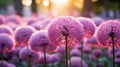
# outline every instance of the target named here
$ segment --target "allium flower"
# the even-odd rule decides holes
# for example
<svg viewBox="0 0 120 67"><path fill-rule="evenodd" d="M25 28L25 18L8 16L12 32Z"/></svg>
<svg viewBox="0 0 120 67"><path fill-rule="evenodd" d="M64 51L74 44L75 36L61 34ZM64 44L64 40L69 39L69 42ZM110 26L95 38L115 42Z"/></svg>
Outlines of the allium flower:
<svg viewBox="0 0 120 67"><path fill-rule="evenodd" d="M27 19L27 24L30 25L37 22L37 19L32 17L31 17Z"/></svg>
<svg viewBox="0 0 120 67"><path fill-rule="evenodd" d="M81 58L79 57L72 57L71 59L72 67L81 67L81 63L80 65L81 61ZM88 67L88 66L84 61L83 59L82 63L83 61L83 67ZM67 63L70 64L70 62ZM70 67L70 66L69 65L69 67Z"/></svg>
<svg viewBox="0 0 120 67"><path fill-rule="evenodd" d="M97 57L101 56L103 52L99 49L94 49L92 53L93 54Z"/></svg>
<svg viewBox="0 0 120 67"><path fill-rule="evenodd" d="M0 67L9 67L8 64L9 63L3 60L0 60Z"/></svg>
<svg viewBox="0 0 120 67"><path fill-rule="evenodd" d="M6 22L8 23L9 22L13 22L17 24L19 24L21 21L21 17L17 15L13 15L8 17L7 16Z"/></svg>
<svg viewBox="0 0 120 67"><path fill-rule="evenodd" d="M14 40L10 35L6 34L0 34L0 52L7 52L11 50L15 45L15 41Z"/></svg>
<svg viewBox="0 0 120 67"><path fill-rule="evenodd" d="M61 55L59 53L55 53L55 54L50 55L51 59L51 63L57 62L60 61L61 56L60 58Z"/></svg>
<svg viewBox="0 0 120 67"><path fill-rule="evenodd" d="M100 25L98 30L97 33L97 38L100 43L101 44L105 46L113 47L112 46L112 44L111 33L115 34L113 35L114 37L114 45L115 47L120 46L120 22L116 20L109 20L105 22Z"/></svg>
<svg viewBox="0 0 120 67"><path fill-rule="evenodd" d="M71 56L80 56L81 54L81 52L77 49L75 48L71 50L70 53Z"/></svg>
<svg viewBox="0 0 120 67"><path fill-rule="evenodd" d="M51 58L49 54L47 52L46 55L46 62L47 64L51 63ZM38 63L43 64L44 64L44 55L43 52L40 56L40 59Z"/></svg>
<svg viewBox="0 0 120 67"><path fill-rule="evenodd" d="M89 54L89 59L92 61L94 61L98 58L93 54L91 54L90 56Z"/></svg>
<svg viewBox="0 0 120 67"><path fill-rule="evenodd" d="M92 49L90 47L86 45L84 45L83 50L84 53L90 53Z"/></svg>
<svg viewBox="0 0 120 67"><path fill-rule="evenodd" d="M19 58L15 56L12 57L12 61L14 64L18 64L19 62Z"/></svg>
<svg viewBox="0 0 120 67"><path fill-rule="evenodd" d="M0 15L0 25L5 23L5 17L4 16Z"/></svg>
<svg viewBox="0 0 120 67"><path fill-rule="evenodd" d="M14 64L8 63L8 67L16 67Z"/></svg>
<svg viewBox="0 0 120 67"><path fill-rule="evenodd" d="M115 58L115 62L116 64L120 64L120 58Z"/></svg>
<svg viewBox="0 0 120 67"><path fill-rule="evenodd" d="M35 28L37 30L41 30L41 28L39 24L35 23L31 24L31 26Z"/></svg>
<svg viewBox="0 0 120 67"><path fill-rule="evenodd" d="M23 47L19 54L19 56L22 60L35 63L38 61L39 61L40 58L39 53L35 52L29 48L28 50L28 47L24 47L24 49Z"/></svg>
<svg viewBox="0 0 120 67"><path fill-rule="evenodd" d="M81 17L76 20L80 21L78 22L82 24L85 32L85 36L83 37L90 38L94 35L96 26L95 25L93 21L91 19L83 17Z"/></svg>
<svg viewBox="0 0 120 67"><path fill-rule="evenodd" d="M101 18L99 17L94 17L92 18L91 18L94 22L96 25L97 26L98 26L105 21Z"/></svg>
<svg viewBox="0 0 120 67"><path fill-rule="evenodd" d="M57 46L53 46L50 42L47 35L47 30L40 30L42 31L35 32L30 38L29 43L31 47L31 49L33 49L35 51L44 51L44 47L46 51L49 52L53 51L57 49Z"/></svg>
<svg viewBox="0 0 120 67"><path fill-rule="evenodd" d="M4 25L0 25L0 33L7 33L5 34L13 35L13 30L8 26Z"/></svg>
<svg viewBox="0 0 120 67"><path fill-rule="evenodd" d="M17 28L16 27L15 34L15 39L19 45L20 43L22 47L24 43L24 45L28 43L30 36L36 31L33 27L29 26L22 26Z"/></svg>
<svg viewBox="0 0 120 67"><path fill-rule="evenodd" d="M75 18L68 16L61 16L63 17L59 17L52 21L49 26L48 29L48 36L50 40L53 44L58 46L63 45L65 45L65 35L67 35L67 38L68 46L72 47L76 47L74 46L78 45L78 42L79 44L82 40L84 35L84 31L83 26L79 23L78 22Z"/></svg>
<svg viewBox="0 0 120 67"><path fill-rule="evenodd" d="M65 47L59 46L57 52L61 54L65 54Z"/></svg>
<svg viewBox="0 0 120 67"><path fill-rule="evenodd" d="M8 26L14 31L19 25L16 24L12 22L6 23L7 27Z"/></svg>

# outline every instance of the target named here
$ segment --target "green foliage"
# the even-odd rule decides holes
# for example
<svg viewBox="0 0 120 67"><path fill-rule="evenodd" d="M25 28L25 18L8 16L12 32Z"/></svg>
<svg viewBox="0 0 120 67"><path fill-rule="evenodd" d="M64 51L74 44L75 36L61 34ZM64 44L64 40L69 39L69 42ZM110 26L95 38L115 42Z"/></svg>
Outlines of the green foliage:
<svg viewBox="0 0 120 67"><path fill-rule="evenodd" d="M0 0L0 8L5 7L7 5L12 3L14 1L12 0Z"/></svg>

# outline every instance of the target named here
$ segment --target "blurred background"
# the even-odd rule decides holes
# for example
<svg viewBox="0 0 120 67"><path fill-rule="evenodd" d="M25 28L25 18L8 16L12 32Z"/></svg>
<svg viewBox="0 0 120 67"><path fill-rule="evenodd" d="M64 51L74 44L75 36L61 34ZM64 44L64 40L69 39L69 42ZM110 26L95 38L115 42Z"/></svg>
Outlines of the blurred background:
<svg viewBox="0 0 120 67"><path fill-rule="evenodd" d="M64 15L72 16L77 17L82 16L87 17L91 17L98 16L104 18L109 18L111 19L120 18L120 0L0 0L0 14L7 15L11 15L16 14L22 16L45 16L54 17Z"/></svg>

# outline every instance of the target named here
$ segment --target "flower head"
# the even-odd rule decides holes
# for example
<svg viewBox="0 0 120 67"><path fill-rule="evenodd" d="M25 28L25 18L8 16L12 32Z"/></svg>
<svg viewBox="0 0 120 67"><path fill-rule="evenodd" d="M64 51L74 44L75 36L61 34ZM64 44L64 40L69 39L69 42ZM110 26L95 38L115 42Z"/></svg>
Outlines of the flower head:
<svg viewBox="0 0 120 67"><path fill-rule="evenodd" d="M17 28L16 27L15 34L15 39L18 44L21 44L21 45L22 47L23 45L22 46L23 42L24 44L28 44L26 43L28 42L31 35L36 31L33 27L29 26L22 26Z"/></svg>
<svg viewBox="0 0 120 67"><path fill-rule="evenodd" d="M2 33L4 34L0 34L0 52L7 52L11 50L15 45L15 41L14 40L10 35L6 34Z"/></svg>
<svg viewBox="0 0 120 67"><path fill-rule="evenodd" d="M90 19L89 18L79 17L81 18L77 18L78 21L80 21L78 22L82 24L85 32L85 37L88 38L92 37L94 35L96 26L95 26L94 22Z"/></svg>
<svg viewBox="0 0 120 67"><path fill-rule="evenodd" d="M112 36L114 39L114 45L115 47L120 46L120 22L116 20L109 20L105 22L100 25L97 32L97 39L99 42L101 44L105 46L107 46L111 47L112 45Z"/></svg>
<svg viewBox="0 0 120 67"><path fill-rule="evenodd" d="M83 26L79 23L78 22L75 18L68 16L61 16L63 17L59 17L52 21L49 26L48 29L48 35L49 39L51 42L52 43L55 45L60 46L61 45L65 45L65 36L67 36L67 38L68 46L72 47L76 47L74 46L78 45L78 42L79 44L82 40L84 35L84 31Z"/></svg>

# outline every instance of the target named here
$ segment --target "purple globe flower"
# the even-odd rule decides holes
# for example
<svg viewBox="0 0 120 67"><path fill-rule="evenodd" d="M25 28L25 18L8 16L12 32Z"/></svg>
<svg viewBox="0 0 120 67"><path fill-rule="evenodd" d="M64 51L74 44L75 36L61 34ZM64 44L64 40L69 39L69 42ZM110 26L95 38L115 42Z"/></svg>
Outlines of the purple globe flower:
<svg viewBox="0 0 120 67"><path fill-rule="evenodd" d="M100 57L101 56L103 52L99 49L94 49L92 53L93 54L97 57Z"/></svg>
<svg viewBox="0 0 120 67"><path fill-rule="evenodd" d="M89 54L89 59L92 61L94 61L98 58L93 54L91 54L90 56Z"/></svg>
<svg viewBox="0 0 120 67"><path fill-rule="evenodd" d="M0 67L9 67L8 64L9 66L8 62L4 61L5 60L0 60Z"/></svg>
<svg viewBox="0 0 120 67"><path fill-rule="evenodd" d="M7 27L8 26L14 31L19 25L16 24L12 22L6 23Z"/></svg>
<svg viewBox="0 0 120 67"><path fill-rule="evenodd" d="M49 52L53 51L57 49L57 46L53 46L50 42L47 35L47 30L40 30L42 31L35 32L30 38L29 43L31 47L31 49L33 49L35 51L44 51L44 47L46 51Z"/></svg>
<svg viewBox="0 0 120 67"><path fill-rule="evenodd" d="M5 24L5 17L2 15L0 15L0 25L3 24Z"/></svg>
<svg viewBox="0 0 120 67"><path fill-rule="evenodd" d="M58 46L63 45L65 45L65 35L67 35L67 40L69 48L70 47L76 47L74 46L78 45L79 42L80 44L83 39L84 33L84 31L83 26L79 23L78 22L75 18L68 16L61 16L63 17L59 17L52 21L49 26L48 29L48 36L51 43Z"/></svg>
<svg viewBox="0 0 120 67"><path fill-rule="evenodd" d="M47 53L46 54L46 62L47 64L51 63L51 59L52 59L50 55ZM44 64L44 55L43 52L40 56L40 59L38 63L43 64Z"/></svg>
<svg viewBox="0 0 120 67"><path fill-rule="evenodd" d="M81 67L81 64L80 63L81 63L81 58L80 57L73 57L71 58L71 64L72 64L72 67ZM84 62L84 60L82 61L83 62L83 67L88 67L88 65ZM70 65L70 61L68 62L68 65ZM69 66L70 67L70 66Z"/></svg>
<svg viewBox="0 0 120 67"><path fill-rule="evenodd" d="M75 48L71 50L70 53L71 56L80 56L81 54L81 52L77 49Z"/></svg>
<svg viewBox="0 0 120 67"><path fill-rule="evenodd" d="M61 46L59 46L57 52L61 54L65 54L65 47Z"/></svg>
<svg viewBox="0 0 120 67"><path fill-rule="evenodd" d="M78 22L82 24L85 32L85 36L83 37L90 38L94 35L96 26L95 25L93 21L91 19L83 17L81 17L76 20L80 21Z"/></svg>
<svg viewBox="0 0 120 67"><path fill-rule="evenodd" d="M61 55L62 54L56 53L49 56L51 56L51 63L58 62L60 61Z"/></svg>
<svg viewBox="0 0 120 67"><path fill-rule="evenodd" d="M104 48L108 48L108 47L101 44L100 44L95 36L94 36L90 38L89 38L84 42L91 47Z"/></svg>
<svg viewBox="0 0 120 67"><path fill-rule="evenodd" d="M8 63L8 67L16 67L14 64Z"/></svg>
<svg viewBox="0 0 120 67"><path fill-rule="evenodd" d="M24 47L24 49L23 47L19 54L19 56L22 60L35 63L39 61L40 58L39 53L35 52L29 48L28 47Z"/></svg>
<svg viewBox="0 0 120 67"><path fill-rule="evenodd" d="M94 17L92 18L91 18L94 22L96 25L97 26L98 26L105 21L101 18L99 17Z"/></svg>
<svg viewBox="0 0 120 67"><path fill-rule="evenodd" d="M0 34L0 52L7 52L11 50L12 50L13 47L14 49L15 43L14 39L9 35L7 34L2 33L4 34Z"/></svg>
<svg viewBox="0 0 120 67"><path fill-rule="evenodd" d="M20 16L16 15L12 15L12 16L7 17L6 21L7 23L12 22L13 22L17 24L19 24L21 21L22 20Z"/></svg>
<svg viewBox="0 0 120 67"><path fill-rule="evenodd" d="M27 17L27 24L30 25L37 22L37 19L33 17L29 17L28 19Z"/></svg>
<svg viewBox="0 0 120 67"><path fill-rule="evenodd" d="M5 34L13 35L13 30L8 26L4 25L0 25L0 33L7 33Z"/></svg>
<svg viewBox="0 0 120 67"><path fill-rule="evenodd" d="M120 64L120 58L115 58L115 62L116 64Z"/></svg>
<svg viewBox="0 0 120 67"><path fill-rule="evenodd" d="M84 53L90 53L92 49L90 47L86 45L84 45L83 50Z"/></svg>
<svg viewBox="0 0 120 67"><path fill-rule="evenodd" d="M19 63L19 58L15 56L13 56L12 59L12 63L17 64Z"/></svg>
<svg viewBox="0 0 120 67"><path fill-rule="evenodd" d="M120 27L120 22L116 20L109 20L107 21L106 21L100 25L98 30L97 33L97 39L100 43L101 44L105 46L112 47L112 44L111 33L114 33L114 36L113 34L114 38L114 46L116 47L120 46L120 34L119 36L120 32L120 29L119 31Z"/></svg>
<svg viewBox="0 0 120 67"><path fill-rule="evenodd" d="M41 28L39 24L38 23L34 23L30 25L35 28L37 30L41 30Z"/></svg>
<svg viewBox="0 0 120 67"><path fill-rule="evenodd" d="M27 44L31 35L36 31L33 27L29 26L22 26L17 28L16 27L15 34L15 39L17 43L21 46L27 45L29 44Z"/></svg>

